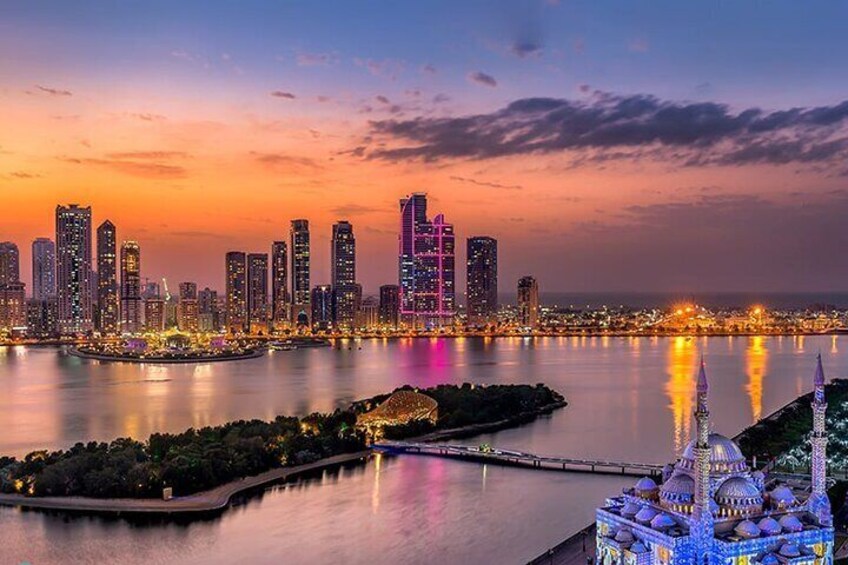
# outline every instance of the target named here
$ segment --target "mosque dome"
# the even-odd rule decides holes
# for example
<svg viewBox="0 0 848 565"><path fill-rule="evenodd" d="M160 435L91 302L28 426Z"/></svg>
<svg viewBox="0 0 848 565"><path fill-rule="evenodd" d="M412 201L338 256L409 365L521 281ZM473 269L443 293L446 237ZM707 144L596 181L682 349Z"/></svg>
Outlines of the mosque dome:
<svg viewBox="0 0 848 565"><path fill-rule="evenodd" d="M663 531L661 530L666 530L676 525L676 523L672 517L665 513L661 513L656 516L651 520L650 524L653 529Z"/></svg>
<svg viewBox="0 0 848 565"><path fill-rule="evenodd" d="M736 443L722 434L712 433L707 437L710 449L710 472L714 475L719 475L723 473L744 471L747 467L745 457ZM692 440L687 446L681 455L680 466L687 469L694 469L696 444L696 440Z"/></svg>
<svg viewBox="0 0 848 565"><path fill-rule="evenodd" d="M799 546L796 543L788 542L783 544L780 548L779 552L782 556L786 557L791 558L799 557L801 554Z"/></svg>
<svg viewBox="0 0 848 565"><path fill-rule="evenodd" d="M645 553L649 551L645 545L641 542L637 541L630 547L630 551L634 553L640 554L641 553Z"/></svg>
<svg viewBox="0 0 848 565"><path fill-rule="evenodd" d="M676 473L669 478L661 487L661 496L664 501L679 503L691 503L693 499L695 490L695 485L694 480L690 476L683 473Z"/></svg>
<svg viewBox="0 0 848 565"><path fill-rule="evenodd" d="M769 517L765 517L759 521L757 525L764 534L771 536L781 534L782 528L778 522L778 521L773 518Z"/></svg>
<svg viewBox="0 0 848 565"><path fill-rule="evenodd" d="M785 530L789 532L798 532L803 529L803 525L797 517L793 515L789 514L780 518L779 523L781 527Z"/></svg>
<svg viewBox="0 0 848 565"><path fill-rule="evenodd" d="M769 493L771 502L774 507L787 507L797 505L797 500L790 488L785 485L778 486Z"/></svg>
<svg viewBox="0 0 848 565"><path fill-rule="evenodd" d="M760 536L761 532L760 528L753 522L749 520L744 520L738 524L734 529L734 532L741 537L746 538L755 538Z"/></svg>
<svg viewBox="0 0 848 565"><path fill-rule="evenodd" d="M643 477L639 479L634 487L637 493L649 493L657 491L658 487L656 483L652 479L648 477Z"/></svg>
<svg viewBox="0 0 848 565"><path fill-rule="evenodd" d="M627 517L633 517L639 512L640 508L636 503L632 502L626 502L623 506L621 510L621 515Z"/></svg>
<svg viewBox="0 0 848 565"><path fill-rule="evenodd" d="M635 519L638 522L644 523L648 523L657 515L657 511L647 506L643 508L636 514Z"/></svg>
<svg viewBox="0 0 848 565"><path fill-rule="evenodd" d="M616 534L614 538L617 542L622 543L632 543L635 539L631 531L627 529L620 529Z"/></svg>
<svg viewBox="0 0 848 565"><path fill-rule="evenodd" d="M767 553L760 561L761 565L778 565L780 562L779 558L772 553Z"/></svg>

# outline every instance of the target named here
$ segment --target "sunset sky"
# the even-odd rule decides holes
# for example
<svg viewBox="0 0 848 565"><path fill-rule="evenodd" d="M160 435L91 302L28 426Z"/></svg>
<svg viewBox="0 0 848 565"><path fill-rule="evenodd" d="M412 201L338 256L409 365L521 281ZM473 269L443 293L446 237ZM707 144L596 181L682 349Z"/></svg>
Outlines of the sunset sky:
<svg viewBox="0 0 848 565"><path fill-rule="evenodd" d="M165 2L3 1L0 8L0 238L17 242L22 251L23 279L29 284L30 243L36 236L52 236L56 203L93 205L95 226L108 217L118 226L119 238L140 241L143 276L222 287L226 250L269 251L273 239L287 239L290 219L308 218L312 227L314 285L328 282L330 225L341 218L352 221L357 238L358 273L367 293L397 279L398 198L415 190L429 193L431 213L443 212L456 226L462 263L466 236L491 235L499 239L501 291L511 291L520 275L535 274L545 291L809 291L845 289L848 278L848 41L845 36L848 4L841 2L582 2L537 0L530 2Z"/></svg>

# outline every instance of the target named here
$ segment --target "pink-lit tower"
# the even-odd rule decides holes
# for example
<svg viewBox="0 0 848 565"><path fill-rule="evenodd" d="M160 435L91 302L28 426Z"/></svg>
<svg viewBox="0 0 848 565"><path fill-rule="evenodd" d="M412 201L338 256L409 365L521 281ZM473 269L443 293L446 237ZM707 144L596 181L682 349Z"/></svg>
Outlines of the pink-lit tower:
<svg viewBox="0 0 848 565"><path fill-rule="evenodd" d="M695 414L697 429L697 442L695 448L695 458L696 468L694 505L690 530L693 540L696 563L709 564L713 553L714 525L713 515L710 506L710 463L711 449L709 444L710 424L708 405L708 396L709 388L703 358L700 364L697 385L697 408Z"/></svg>
<svg viewBox="0 0 848 565"><path fill-rule="evenodd" d="M827 405L825 395L825 378L820 353L817 357L817 364L814 376L814 394L812 403L813 415L813 430L811 438L811 446L812 450L811 459L811 493L807 502L808 510L817 517L820 524L826 526L832 525L832 514L829 500L827 495L826 476L826 447L827 443L826 422L826 413Z"/></svg>

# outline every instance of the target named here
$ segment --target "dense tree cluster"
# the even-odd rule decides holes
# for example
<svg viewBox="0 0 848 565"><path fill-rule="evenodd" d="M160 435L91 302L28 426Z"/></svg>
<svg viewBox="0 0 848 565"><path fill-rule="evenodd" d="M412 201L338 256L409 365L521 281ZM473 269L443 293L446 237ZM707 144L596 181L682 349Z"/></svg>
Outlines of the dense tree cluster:
<svg viewBox="0 0 848 565"><path fill-rule="evenodd" d="M342 453L358 451L364 449L364 438L354 427L356 415L350 410L326 414L313 414L304 418L280 417L271 422L256 420L231 422L220 426L191 429L179 434L155 433L144 443L126 437L107 443L78 443L66 451L38 451L27 454L22 461L7 457L0 458L0 491L7 493L24 493L41 496L135 497L140 498L161 496L163 487L173 487L175 495L184 495L212 488L241 477L257 474L278 467L305 463Z"/></svg>

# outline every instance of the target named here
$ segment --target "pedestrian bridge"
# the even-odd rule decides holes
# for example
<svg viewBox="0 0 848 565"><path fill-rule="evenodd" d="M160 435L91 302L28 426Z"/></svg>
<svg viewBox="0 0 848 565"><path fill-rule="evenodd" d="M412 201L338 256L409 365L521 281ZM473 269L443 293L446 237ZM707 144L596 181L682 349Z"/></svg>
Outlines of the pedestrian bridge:
<svg viewBox="0 0 848 565"><path fill-rule="evenodd" d="M384 441L372 445L374 451L390 454L404 454L425 455L476 462L563 472L575 472L642 477L643 476L661 476L662 465L632 462L609 461L542 456L529 453L491 448L486 446L477 447L473 446L393 441Z"/></svg>

